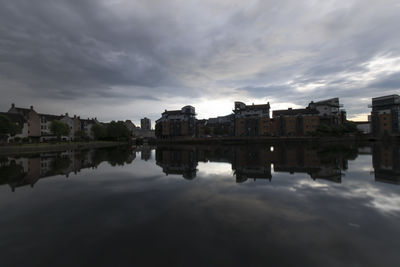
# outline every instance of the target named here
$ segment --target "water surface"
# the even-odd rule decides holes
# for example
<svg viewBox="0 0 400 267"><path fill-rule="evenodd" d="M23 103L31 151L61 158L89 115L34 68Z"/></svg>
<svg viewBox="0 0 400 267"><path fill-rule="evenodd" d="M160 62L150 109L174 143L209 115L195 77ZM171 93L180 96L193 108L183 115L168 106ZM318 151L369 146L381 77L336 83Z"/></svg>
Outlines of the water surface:
<svg viewBox="0 0 400 267"><path fill-rule="evenodd" d="M361 147L353 145L333 146L289 144L265 145L252 146L178 146L101 149L84 151L67 151L60 153L44 153L26 156L0 156L0 266L166 266L400 266L400 226L400 146L392 144L377 144Z"/></svg>

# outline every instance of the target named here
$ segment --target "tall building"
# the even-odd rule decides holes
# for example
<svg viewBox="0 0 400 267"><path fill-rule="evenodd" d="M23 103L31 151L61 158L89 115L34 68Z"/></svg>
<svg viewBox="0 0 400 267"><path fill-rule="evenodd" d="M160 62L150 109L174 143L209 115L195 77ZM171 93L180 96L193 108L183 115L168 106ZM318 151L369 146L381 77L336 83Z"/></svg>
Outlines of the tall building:
<svg viewBox="0 0 400 267"><path fill-rule="evenodd" d="M372 132L374 136L380 136L387 135L396 136L400 135L400 95L389 95L387 96L377 97L372 99L372 106L371 116Z"/></svg>
<svg viewBox="0 0 400 267"><path fill-rule="evenodd" d="M169 111L165 110L166 111L162 113L162 117L156 121L155 133L157 138L164 138L187 137L194 137L196 133L196 119L195 108L192 106L186 106L179 110L173 110Z"/></svg>
<svg viewBox="0 0 400 267"><path fill-rule="evenodd" d="M141 129L144 130L151 130L151 120L149 118L145 117L146 118L141 119Z"/></svg>

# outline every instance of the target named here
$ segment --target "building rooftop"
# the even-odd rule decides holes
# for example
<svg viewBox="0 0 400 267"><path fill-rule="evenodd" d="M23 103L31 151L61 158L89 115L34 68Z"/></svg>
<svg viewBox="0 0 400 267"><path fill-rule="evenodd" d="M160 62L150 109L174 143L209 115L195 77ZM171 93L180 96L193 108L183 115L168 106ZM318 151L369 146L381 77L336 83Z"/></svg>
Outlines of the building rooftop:
<svg viewBox="0 0 400 267"><path fill-rule="evenodd" d="M63 116L54 115L48 114L37 114L41 117L47 118L46 119L47 121L60 120Z"/></svg>
<svg viewBox="0 0 400 267"><path fill-rule="evenodd" d="M290 108L286 110L277 110L273 111L273 117L280 116L286 116L303 115L310 115L319 114L319 112L315 109L308 108L302 109L294 109Z"/></svg>

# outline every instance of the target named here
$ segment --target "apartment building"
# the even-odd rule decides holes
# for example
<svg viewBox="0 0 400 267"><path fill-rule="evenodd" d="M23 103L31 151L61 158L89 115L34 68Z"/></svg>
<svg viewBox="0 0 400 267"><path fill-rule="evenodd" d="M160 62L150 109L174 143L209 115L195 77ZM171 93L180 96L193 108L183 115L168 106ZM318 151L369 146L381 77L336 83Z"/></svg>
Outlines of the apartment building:
<svg viewBox="0 0 400 267"><path fill-rule="evenodd" d="M234 136L254 136L267 135L271 126L270 123L270 106L269 101L267 104L255 105L247 105L242 102L235 102L234 107Z"/></svg>
<svg viewBox="0 0 400 267"><path fill-rule="evenodd" d="M156 121L155 133L157 138L194 137L196 132L195 125L196 127L196 119L195 108L191 106L185 106L180 110L173 110L169 111L165 110L166 111L162 113L162 117Z"/></svg>
<svg viewBox="0 0 400 267"><path fill-rule="evenodd" d="M389 95L387 96L377 97L372 99L372 104L370 107L372 108L371 115L372 134L377 137L386 135L395 136L400 136L400 95Z"/></svg>
<svg viewBox="0 0 400 267"><path fill-rule="evenodd" d="M301 136L309 134L316 131L317 128L320 123L320 119L319 112L315 109L308 107L304 109L294 109L290 108L286 110L279 110L273 111L274 127L275 125L274 133L279 136Z"/></svg>
<svg viewBox="0 0 400 267"><path fill-rule="evenodd" d="M343 124L346 120L346 111L339 108L343 107L339 102L339 98L333 98L316 102L311 101L306 108L297 109L277 110L273 111L273 118L276 129L276 135L281 136L302 136L311 134L316 131L319 125L324 124L330 126Z"/></svg>
<svg viewBox="0 0 400 267"><path fill-rule="evenodd" d="M234 134L234 122L235 118L234 114L230 114L230 115L215 117L217 118L209 118L209 119L205 121L205 132L207 136L233 136Z"/></svg>

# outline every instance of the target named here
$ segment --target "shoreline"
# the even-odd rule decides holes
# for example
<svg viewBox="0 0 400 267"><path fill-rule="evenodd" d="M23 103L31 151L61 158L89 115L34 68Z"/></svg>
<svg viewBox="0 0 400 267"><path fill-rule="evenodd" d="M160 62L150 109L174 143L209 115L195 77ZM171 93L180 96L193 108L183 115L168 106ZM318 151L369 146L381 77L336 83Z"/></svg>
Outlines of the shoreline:
<svg viewBox="0 0 400 267"><path fill-rule="evenodd" d="M68 150L73 149L86 149L97 148L114 147L127 145L130 143L126 142L104 141L93 141L91 142L79 142L50 144L50 143L26 144L10 146L0 146L0 154L20 154L31 153L52 152L56 152Z"/></svg>
<svg viewBox="0 0 400 267"><path fill-rule="evenodd" d="M400 140L398 137L384 139L376 138L369 136L350 136L348 137L224 137L202 138L186 138L164 139L157 139L153 141L155 145L172 144L224 144L228 145L241 144L272 143L291 142L319 143L363 143L386 142L399 142Z"/></svg>

